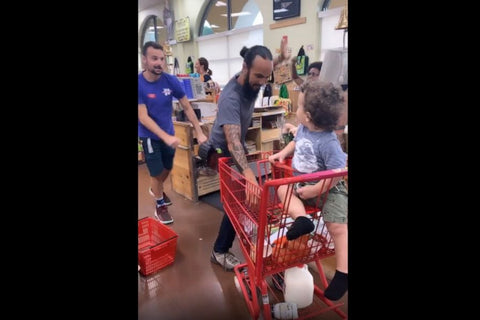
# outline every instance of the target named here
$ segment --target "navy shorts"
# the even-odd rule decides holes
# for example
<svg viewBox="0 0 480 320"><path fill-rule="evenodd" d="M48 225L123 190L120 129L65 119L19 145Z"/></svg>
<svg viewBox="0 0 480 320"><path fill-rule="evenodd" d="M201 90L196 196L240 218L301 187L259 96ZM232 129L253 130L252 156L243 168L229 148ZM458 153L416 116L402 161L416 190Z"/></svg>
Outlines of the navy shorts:
<svg viewBox="0 0 480 320"><path fill-rule="evenodd" d="M140 137L144 151L145 159L150 175L150 176L155 177L161 174L163 170L171 170L173 166L173 161L175 153L175 149L172 148L167 145L161 140L157 140L149 138Z"/></svg>

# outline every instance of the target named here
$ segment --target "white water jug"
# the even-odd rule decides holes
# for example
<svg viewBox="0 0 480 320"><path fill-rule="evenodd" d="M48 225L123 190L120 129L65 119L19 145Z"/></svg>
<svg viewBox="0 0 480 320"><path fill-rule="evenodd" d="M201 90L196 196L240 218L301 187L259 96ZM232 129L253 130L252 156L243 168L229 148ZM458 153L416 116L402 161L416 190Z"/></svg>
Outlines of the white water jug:
<svg viewBox="0 0 480 320"><path fill-rule="evenodd" d="M313 303L314 285L313 277L308 269L308 265L304 264L301 268L296 266L285 270L285 295L284 293L285 302L296 303L298 308L304 308L308 306Z"/></svg>
<svg viewBox="0 0 480 320"><path fill-rule="evenodd" d="M284 302L282 303L278 303L273 306L272 314L275 319L279 319L283 320L286 319L288 320L293 319L298 319L298 314L297 305L293 303L290 303Z"/></svg>

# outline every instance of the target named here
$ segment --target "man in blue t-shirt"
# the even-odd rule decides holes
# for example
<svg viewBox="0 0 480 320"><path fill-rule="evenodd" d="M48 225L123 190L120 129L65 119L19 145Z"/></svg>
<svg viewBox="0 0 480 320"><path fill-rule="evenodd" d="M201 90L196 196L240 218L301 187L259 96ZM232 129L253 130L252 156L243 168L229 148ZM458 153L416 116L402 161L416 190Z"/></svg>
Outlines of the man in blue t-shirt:
<svg viewBox="0 0 480 320"><path fill-rule="evenodd" d="M138 76L138 135L141 141L145 155L145 159L151 178L151 184L149 192L156 200L156 209L154 215L161 222L165 224L173 223L173 219L168 211L167 206L171 204L163 189L163 184L172 169L175 150L180 141L175 135L172 118L172 97L177 98L182 106L187 117L194 126L198 143L202 145L207 139L201 129L198 119L186 96L184 91L176 77L164 72L165 66L165 55L160 44L151 41L144 44L142 51L142 62L145 69Z"/></svg>
<svg viewBox="0 0 480 320"><path fill-rule="evenodd" d="M244 59L241 72L232 77L222 91L218 103L218 112L210 134L209 140L205 145L209 145L214 149L220 149L223 155L231 157L238 170L251 182L258 185L255 174L248 164L246 156L245 138L252 119L255 101L261 86L266 83L273 70L272 54L269 49L263 46L257 45L250 48L243 47L240 54ZM227 270L231 271L240 261L228 250L232 247L235 236L235 231L228 217L225 213L211 255L211 261L222 266Z"/></svg>

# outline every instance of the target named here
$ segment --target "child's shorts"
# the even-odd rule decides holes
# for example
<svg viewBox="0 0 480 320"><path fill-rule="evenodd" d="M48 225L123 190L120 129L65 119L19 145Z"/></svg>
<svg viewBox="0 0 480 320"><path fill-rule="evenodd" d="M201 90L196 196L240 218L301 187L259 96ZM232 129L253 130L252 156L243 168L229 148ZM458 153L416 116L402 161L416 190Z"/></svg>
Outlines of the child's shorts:
<svg viewBox="0 0 480 320"><path fill-rule="evenodd" d="M348 224L348 191L345 185L345 181L341 180L332 188L331 188L327 198L327 200L323 207L322 214L324 221L328 222L341 223ZM306 199L299 199L306 205L316 207L321 207L324 197L319 196L314 198ZM294 185L294 189L295 195L298 188L308 185L313 185L318 182L301 182Z"/></svg>

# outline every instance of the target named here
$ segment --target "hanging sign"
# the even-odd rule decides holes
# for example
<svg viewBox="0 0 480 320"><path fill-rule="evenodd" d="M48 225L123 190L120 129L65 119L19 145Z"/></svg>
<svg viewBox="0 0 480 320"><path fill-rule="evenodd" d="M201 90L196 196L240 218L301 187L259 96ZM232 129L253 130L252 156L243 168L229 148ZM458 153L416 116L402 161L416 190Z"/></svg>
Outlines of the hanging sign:
<svg viewBox="0 0 480 320"><path fill-rule="evenodd" d="M300 0L289 0L285 1L281 0L274 0L273 3L273 20L278 20L295 17L300 16Z"/></svg>
<svg viewBox="0 0 480 320"><path fill-rule="evenodd" d="M175 37L177 42L182 42L189 41L190 39L190 24L189 17L184 17L186 18L181 18L175 21Z"/></svg>

